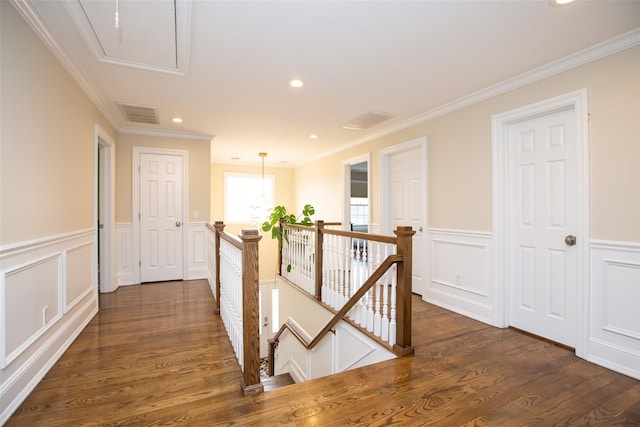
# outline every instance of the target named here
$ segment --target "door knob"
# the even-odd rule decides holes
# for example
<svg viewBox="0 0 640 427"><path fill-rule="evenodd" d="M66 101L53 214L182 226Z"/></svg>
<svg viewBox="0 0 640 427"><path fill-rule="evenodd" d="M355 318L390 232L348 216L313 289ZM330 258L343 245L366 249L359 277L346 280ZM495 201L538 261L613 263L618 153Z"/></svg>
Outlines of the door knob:
<svg viewBox="0 0 640 427"><path fill-rule="evenodd" d="M175 225L177 226L175 227L180 227L181 226L181 222L180 221L176 221Z"/></svg>
<svg viewBox="0 0 640 427"><path fill-rule="evenodd" d="M567 235L564 240L565 242L568 246L572 246L576 245L576 236L572 235Z"/></svg>

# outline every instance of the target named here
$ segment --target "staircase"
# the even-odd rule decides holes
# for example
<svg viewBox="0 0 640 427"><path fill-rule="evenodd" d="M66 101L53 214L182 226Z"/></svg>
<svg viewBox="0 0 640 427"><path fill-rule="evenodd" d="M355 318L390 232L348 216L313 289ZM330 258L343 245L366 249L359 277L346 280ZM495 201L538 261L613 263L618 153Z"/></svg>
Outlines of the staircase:
<svg viewBox="0 0 640 427"><path fill-rule="evenodd" d="M397 227L393 236L368 234L329 228L323 221L317 221L313 227L281 223L281 228L287 237L280 248L278 264L278 277L294 286L316 304L331 310L332 316L315 336L302 333L293 321L286 321L269 343L269 374L275 374L275 353L281 338L286 349L298 350L293 346L304 347L299 353L317 353L325 363L310 363L307 357L289 366L279 365L279 376L272 378L262 378L260 371L259 331L260 325L258 254L258 242L262 237L257 230L243 229L242 235L234 236L224 231L224 224L217 220L208 233L210 281L216 301L216 311L220 314L243 372L242 387L243 394L253 394L317 377L318 372L327 375L363 362L365 358L380 358L369 350L356 355L345 355L338 350L352 347L351 342L338 345L331 344L342 337L353 340L354 334L340 328L353 327L372 339L375 345L367 347L382 348L393 357L412 354L411 335L411 316L412 238L414 231L409 227ZM284 342L288 336L295 343L288 346ZM293 375L283 373L290 367L294 369Z"/></svg>
<svg viewBox="0 0 640 427"><path fill-rule="evenodd" d="M295 384L294 380L289 373L285 373L266 378L261 381L263 385L265 392L268 391L284 387L290 385Z"/></svg>

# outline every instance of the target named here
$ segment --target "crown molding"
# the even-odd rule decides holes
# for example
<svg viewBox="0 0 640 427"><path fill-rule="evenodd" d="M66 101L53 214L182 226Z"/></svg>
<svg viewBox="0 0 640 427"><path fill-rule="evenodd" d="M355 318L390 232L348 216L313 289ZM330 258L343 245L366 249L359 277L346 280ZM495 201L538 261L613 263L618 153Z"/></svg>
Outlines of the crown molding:
<svg viewBox="0 0 640 427"><path fill-rule="evenodd" d="M111 126L116 130L119 126L119 122L108 109L102 96L80 69L59 42L55 35L46 24L37 11L33 1L31 0L8 0L15 8L54 56L58 60L89 99L104 116Z"/></svg>
<svg viewBox="0 0 640 427"><path fill-rule="evenodd" d="M151 136L179 139L189 139L210 142L215 138L215 135L204 134L193 132L170 131L166 130L126 127L122 127L118 129L118 133Z"/></svg>
<svg viewBox="0 0 640 427"><path fill-rule="evenodd" d="M362 144L413 126L503 94L578 67L640 44L640 27L633 30L593 46L510 79L491 86L435 108L355 140L348 144L336 148L300 164L300 166L346 150Z"/></svg>

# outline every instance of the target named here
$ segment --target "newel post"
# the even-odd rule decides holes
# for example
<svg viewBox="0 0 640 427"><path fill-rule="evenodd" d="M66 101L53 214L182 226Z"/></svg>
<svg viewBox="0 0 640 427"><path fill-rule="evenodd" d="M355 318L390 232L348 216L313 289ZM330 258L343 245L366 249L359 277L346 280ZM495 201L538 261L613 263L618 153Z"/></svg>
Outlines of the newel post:
<svg viewBox="0 0 640 427"><path fill-rule="evenodd" d="M396 329L396 343L393 351L397 354L406 354L414 352L411 342L412 290L412 237L415 233L410 226L399 226L394 232L397 236L397 253L403 257L403 261L397 264L397 309L396 316L397 320Z"/></svg>
<svg viewBox="0 0 640 427"><path fill-rule="evenodd" d="M220 313L220 251L220 234L223 233L225 225L224 225L223 221L215 221L214 225L215 231L215 310L216 315Z"/></svg>
<svg viewBox="0 0 640 427"><path fill-rule="evenodd" d="M314 273L315 281L315 296L318 301L322 301L323 259L323 240L324 220L317 220L315 223L315 232L314 265L315 269Z"/></svg>
<svg viewBox="0 0 640 427"><path fill-rule="evenodd" d="M260 325L259 312L259 253L258 246L262 236L258 234L258 230L252 229L243 229L240 237L243 242L242 259L243 315L243 364L244 368L242 384L242 395L263 393L263 386L260 380L260 344L259 329Z"/></svg>

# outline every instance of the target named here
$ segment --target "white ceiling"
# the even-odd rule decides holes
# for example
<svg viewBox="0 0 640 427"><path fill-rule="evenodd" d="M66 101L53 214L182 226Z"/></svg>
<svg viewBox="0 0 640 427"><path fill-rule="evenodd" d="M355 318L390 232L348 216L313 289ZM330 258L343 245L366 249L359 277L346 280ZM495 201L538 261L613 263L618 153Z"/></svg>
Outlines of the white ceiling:
<svg viewBox="0 0 640 427"><path fill-rule="evenodd" d="M260 163L258 152L268 151L267 165L293 166L366 140L456 105L457 100L481 99L485 89L502 90L500 84L523 75L605 41L632 31L632 44L640 43L640 1L584 0L562 7L552 7L548 1L230 1L176 0L176 15L173 0L54 0L13 0L24 15L29 8L44 24L39 31L46 34L69 70L116 128L126 132L161 132L213 140L212 159L219 162ZM160 125L127 123L116 102L157 107ZM394 117L364 131L344 130L341 125L371 110L390 114ZM306 85L298 90L287 86L292 78L302 79ZM176 115L185 121L178 125L169 120ZM119 28L115 28L116 3L119 10Z"/></svg>

